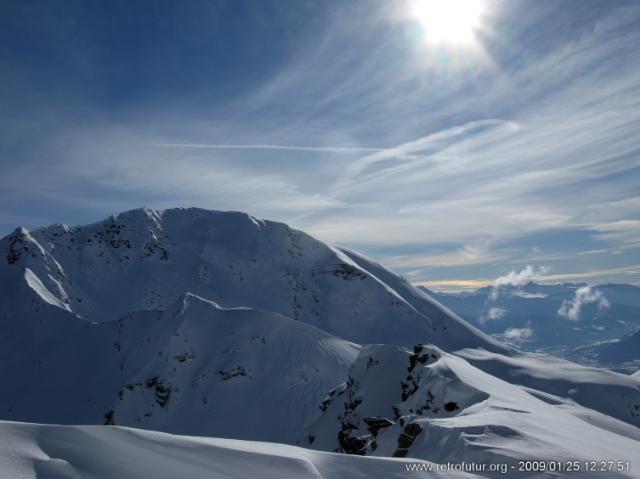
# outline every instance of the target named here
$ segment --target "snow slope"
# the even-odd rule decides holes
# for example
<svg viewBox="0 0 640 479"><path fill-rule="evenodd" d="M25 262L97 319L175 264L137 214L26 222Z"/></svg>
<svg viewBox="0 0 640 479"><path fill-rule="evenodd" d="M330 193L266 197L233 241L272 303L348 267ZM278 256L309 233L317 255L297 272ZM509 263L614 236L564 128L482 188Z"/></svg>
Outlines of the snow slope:
<svg viewBox="0 0 640 479"><path fill-rule="evenodd" d="M179 477L191 479L244 479L254 477L265 479L280 479L407 478L406 460L370 458L318 452L285 445L224 439L213 439L179 436L119 427L93 426L51 426L0 421L0 477L16 479L76 479L80 478L103 479L139 479L143 478L172 479ZM419 473L421 477L436 478L473 479L476 475L449 472L445 473Z"/></svg>
<svg viewBox="0 0 640 479"><path fill-rule="evenodd" d="M341 381L357 354L359 347L310 326L273 313L246 308L226 309L191 294L186 294L167 310L135 312L120 320L94 324L71 317L28 325L29 317L12 330L3 325L0 351L2 378L11 388L0 396L0 407L6 418L31 421L70 423L112 423L133 425L172 432L290 442L295 441L308 418L313 415L326 390Z"/></svg>
<svg viewBox="0 0 640 479"><path fill-rule="evenodd" d="M640 427L640 381L627 375L593 367L586 367L563 359L541 354L525 353L509 356L473 349L456 351L457 355L467 360L470 364L487 373L511 383L565 398L583 406Z"/></svg>

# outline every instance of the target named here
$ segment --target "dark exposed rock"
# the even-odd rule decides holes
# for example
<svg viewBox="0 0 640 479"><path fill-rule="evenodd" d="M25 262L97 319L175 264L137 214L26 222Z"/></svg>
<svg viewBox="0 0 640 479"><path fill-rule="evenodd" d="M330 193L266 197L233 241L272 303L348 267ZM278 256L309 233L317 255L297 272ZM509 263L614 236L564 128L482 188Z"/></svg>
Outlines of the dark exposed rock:
<svg viewBox="0 0 640 479"><path fill-rule="evenodd" d="M459 409L459 407L456 402L451 401L444 404L444 409L449 412L451 412Z"/></svg>
<svg viewBox="0 0 640 479"><path fill-rule="evenodd" d="M9 265L13 264L20 260L23 253L28 251L28 246L26 242L26 235L23 229L19 228L11 235L9 245L9 249L6 256L7 261Z"/></svg>
<svg viewBox="0 0 640 479"><path fill-rule="evenodd" d="M156 403L162 407L165 407L169 400L172 390L170 386L166 386L162 384L157 384L156 386L155 393Z"/></svg>
<svg viewBox="0 0 640 479"><path fill-rule="evenodd" d="M323 413L328 408L332 401L332 398L330 397L325 397L319 407Z"/></svg>
<svg viewBox="0 0 640 479"><path fill-rule="evenodd" d="M367 425L370 432L375 436L377 435L379 430L382 429L387 428L395 424L394 422L387 418L377 416L375 417L366 417L362 419Z"/></svg>
<svg viewBox="0 0 640 479"><path fill-rule="evenodd" d="M352 437L342 431L338 431L338 441L340 445L341 452L348 454L365 455L368 446L370 441L366 437Z"/></svg>
<svg viewBox="0 0 640 479"><path fill-rule="evenodd" d="M104 418L104 425L114 425L115 423L114 418L115 410L111 409L105 413Z"/></svg>
<svg viewBox="0 0 640 479"><path fill-rule="evenodd" d="M406 457L409 449L412 445L418 435L422 432L422 428L419 424L415 423L410 423L405 425L401 433L398 438L398 449L394 452L393 457Z"/></svg>
<svg viewBox="0 0 640 479"><path fill-rule="evenodd" d="M431 410L433 409L435 413L436 411L437 413L437 408L433 408L433 404L435 399L435 397L432 393L431 391L427 391L427 397L423 406L417 408L416 413L417 411L417 414L421 415L426 411Z"/></svg>
<svg viewBox="0 0 640 479"><path fill-rule="evenodd" d="M437 360L438 356L427 349L425 345L421 344L417 344L414 348L414 352L409 358L410 364L408 368L408 372L412 372L415 367L419 364L424 364L428 363L430 359Z"/></svg>
<svg viewBox="0 0 640 479"><path fill-rule="evenodd" d="M238 366L233 369L229 371L223 371L221 370L217 372L222 376L222 380L225 381L229 380L235 377L242 376L249 376L250 371L241 366Z"/></svg>
<svg viewBox="0 0 640 479"><path fill-rule="evenodd" d="M404 449L398 449L395 451L394 452L392 457L402 458L407 456L408 452L408 450Z"/></svg>
<svg viewBox="0 0 640 479"><path fill-rule="evenodd" d="M405 401L419 390L419 386L417 382L413 378L410 374L407 379L410 383L401 382L402 394L402 401Z"/></svg>
<svg viewBox="0 0 640 479"><path fill-rule="evenodd" d="M362 403L362 399L360 398L354 398L353 400L349 402L344 405L346 411L353 411Z"/></svg>
<svg viewBox="0 0 640 479"><path fill-rule="evenodd" d="M158 378L157 376L153 376L155 377L148 378L146 382L146 386L147 388L151 388L157 385L158 383Z"/></svg>
<svg viewBox="0 0 640 479"><path fill-rule="evenodd" d="M324 271L318 271L318 273L331 274L344 280L348 281L357 280L363 280L367 279L367 275L359 269L353 266L346 263L338 263L332 270Z"/></svg>
<svg viewBox="0 0 640 479"><path fill-rule="evenodd" d="M131 242L127 239L113 239L109 241L109 243L113 248L117 249L121 247L125 247L128 249L132 248L131 247Z"/></svg>
<svg viewBox="0 0 640 479"><path fill-rule="evenodd" d="M184 354L176 355L174 356L174 360L175 359L179 362L184 362L195 358L195 354L193 353L182 353Z"/></svg>
<svg viewBox="0 0 640 479"><path fill-rule="evenodd" d="M171 386L166 384L156 376L148 378L144 384L147 389L155 388L155 402L163 408L168 403L172 390ZM139 387L143 387L143 383L137 382L139 383L130 383L125 386L126 390L133 391ZM121 390L119 393L119 400L122 400L123 395Z"/></svg>
<svg viewBox="0 0 640 479"><path fill-rule="evenodd" d="M394 413L394 418L396 421L401 417L401 413L399 408L398 407L394 405L393 407L392 405L392 409Z"/></svg>
<svg viewBox="0 0 640 479"><path fill-rule="evenodd" d="M366 364L366 368L369 369L369 368L378 364L379 364L379 360L375 360L373 357L369 357Z"/></svg>
<svg viewBox="0 0 640 479"><path fill-rule="evenodd" d="M329 406L335 398L338 388L334 388L330 390L329 390L328 394L323 400L320 406L319 406L322 411L325 411ZM338 396L342 394L345 390L341 390L338 394Z"/></svg>

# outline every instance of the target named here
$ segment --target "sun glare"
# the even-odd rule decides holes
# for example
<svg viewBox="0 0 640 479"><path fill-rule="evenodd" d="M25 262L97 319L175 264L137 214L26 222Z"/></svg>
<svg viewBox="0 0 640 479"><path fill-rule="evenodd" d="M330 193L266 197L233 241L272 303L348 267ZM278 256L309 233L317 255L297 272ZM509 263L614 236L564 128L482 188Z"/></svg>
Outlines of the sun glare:
<svg viewBox="0 0 640 479"><path fill-rule="evenodd" d="M485 8L484 0L414 0L412 4L412 13L421 25L424 33L425 40L430 43L445 43L459 45L475 43L475 33L479 27Z"/></svg>

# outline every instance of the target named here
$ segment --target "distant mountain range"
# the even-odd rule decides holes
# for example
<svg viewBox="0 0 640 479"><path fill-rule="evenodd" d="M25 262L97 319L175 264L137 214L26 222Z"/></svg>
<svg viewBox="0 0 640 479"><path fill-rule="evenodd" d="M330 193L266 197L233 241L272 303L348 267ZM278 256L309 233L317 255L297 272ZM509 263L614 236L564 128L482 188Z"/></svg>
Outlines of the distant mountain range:
<svg viewBox="0 0 640 479"><path fill-rule="evenodd" d="M378 263L351 250L332 247L282 223L259 220L243 213L189 209L136 209L87 226L56 225L32 230L20 228L0 241L0 381L5 386L0 397L0 420L46 423L104 425L96 428L48 427L0 423L2 434L13 439L0 445L0 463L46 469L64 477L76 477L97 464L83 464L83 438L121 456L120 437L144 458L147 449L209 465L204 455L229 448L228 467L242 458L257 472L267 456L281 474L304 462L308 477L330 477L319 462L340 463L349 476L391 477L390 464L352 461L283 446L176 438L110 428L126 426L181 434L275 442L332 452L371 456L415 458L432 462L478 462L518 467L518 460L580 460L640 457L640 379L539 354L525 353L479 330L452 311L473 312L437 301ZM504 309L534 305L549 313L577 294L573 285L550 306L539 301L552 290L531 285L495 304ZM612 292L602 290L609 307L595 305L604 299L591 291L580 314L610 314L616 308L637 308L640 303L618 301ZM445 298L482 307L491 291ZM556 323L574 328L583 322L555 318ZM607 477L635 477L627 470L615 470ZM161 455L151 454L155 468L165 470ZM611 289L621 298L634 297L630 290ZM475 477L505 477L496 471L484 471ZM567 316L576 313L572 304L564 304ZM475 322L483 327L505 318ZM530 470L521 477L541 477ZM187 444L196 449L185 456Z"/></svg>
<svg viewBox="0 0 640 479"><path fill-rule="evenodd" d="M640 345L640 335L635 334L640 328L640 287L624 284L607 284L592 286L584 284L538 284L532 282L522 285L502 285L498 287L485 287L472 292L450 293L439 293L420 287L424 291L483 331L524 350L548 352L585 363L604 366L627 372L636 371L640 365L640 347L634 348L634 344Z"/></svg>

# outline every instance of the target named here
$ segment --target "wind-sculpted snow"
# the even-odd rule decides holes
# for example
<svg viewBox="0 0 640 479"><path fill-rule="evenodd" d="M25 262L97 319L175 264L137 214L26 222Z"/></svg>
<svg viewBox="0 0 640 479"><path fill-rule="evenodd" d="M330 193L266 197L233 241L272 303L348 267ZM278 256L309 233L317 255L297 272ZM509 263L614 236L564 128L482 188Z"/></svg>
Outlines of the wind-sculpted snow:
<svg viewBox="0 0 640 479"><path fill-rule="evenodd" d="M640 427L640 381L627 375L612 372L604 369L583 366L558 358L539 354L521 353L509 357L480 350L469 349L456 352L474 366L487 373L510 382L572 400L581 405Z"/></svg>
<svg viewBox="0 0 640 479"><path fill-rule="evenodd" d="M119 479L244 479L249 478L272 479L368 479L372 478L403 479L409 476L407 465L419 464L428 465L423 461L357 457L313 451L292 446L269 443L181 436L117 427L95 426L50 426L0 421L0 477L27 479L59 479L66 478ZM418 472L419 476L437 479L472 479L480 476L456 472Z"/></svg>

